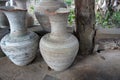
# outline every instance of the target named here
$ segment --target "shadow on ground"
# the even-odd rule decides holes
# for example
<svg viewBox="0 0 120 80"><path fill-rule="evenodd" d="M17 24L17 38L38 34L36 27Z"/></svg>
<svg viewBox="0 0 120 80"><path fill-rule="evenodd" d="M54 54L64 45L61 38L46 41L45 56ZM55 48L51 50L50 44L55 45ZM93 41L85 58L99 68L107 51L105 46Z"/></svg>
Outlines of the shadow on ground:
<svg viewBox="0 0 120 80"><path fill-rule="evenodd" d="M85 58L80 57L82 56L77 56L75 61L72 66L68 69L64 71L60 72L56 72L50 69L43 60L39 52L35 60L30 64L26 66L22 67L17 66L12 63L7 57L4 57L0 59L0 80L120 80L120 51L118 50L108 50L100 53L85 57Z"/></svg>

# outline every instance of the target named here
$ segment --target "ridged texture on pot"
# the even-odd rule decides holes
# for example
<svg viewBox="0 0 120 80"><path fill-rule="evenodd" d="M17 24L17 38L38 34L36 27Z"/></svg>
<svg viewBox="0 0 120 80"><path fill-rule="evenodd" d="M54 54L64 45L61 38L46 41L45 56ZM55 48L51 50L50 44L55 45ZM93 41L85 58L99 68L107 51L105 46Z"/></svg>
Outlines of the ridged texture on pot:
<svg viewBox="0 0 120 80"><path fill-rule="evenodd" d="M37 6L36 4L35 11L35 15L38 21L44 30L45 31L50 32L51 31L51 27L49 19L45 12L46 10L53 11L54 11L62 7L63 8L67 7L66 6L65 3L60 0L41 0L39 4Z"/></svg>
<svg viewBox="0 0 120 80"><path fill-rule="evenodd" d="M4 11L10 23L10 29L11 29L10 33L3 37L1 41L1 48L3 51L14 64L21 66L29 64L35 57L36 54L38 49L39 39L38 35L33 32L29 32L27 31L27 27L25 26L26 10L13 10L15 9L12 10Z"/></svg>
<svg viewBox="0 0 120 80"><path fill-rule="evenodd" d="M48 34L43 37L42 38L40 42L40 50L43 57L46 62L50 67L56 71L62 71L68 68L73 62L77 54L79 45L78 46L78 41L74 36L70 34L69 38L63 41L59 41L61 40L57 41L52 39L50 39L49 35L50 37L50 34Z"/></svg>
<svg viewBox="0 0 120 80"><path fill-rule="evenodd" d="M38 48L39 37L35 34L35 33L31 32L27 35L22 37L20 37L16 39L11 38L8 33L1 41L1 47L3 51L10 60L15 64L19 66L23 66L28 64L35 58Z"/></svg>
<svg viewBox="0 0 120 80"><path fill-rule="evenodd" d="M49 17L51 25L51 33L47 34L41 38L40 43L40 50L42 55L44 59L48 65L49 66L56 71L62 71L68 68L73 62L76 56L78 51L79 45L78 41L76 37L69 33L68 34L66 29L67 23L67 18L69 14L69 12L67 11L62 10L64 11L59 13L58 13L54 15L50 16Z"/></svg>

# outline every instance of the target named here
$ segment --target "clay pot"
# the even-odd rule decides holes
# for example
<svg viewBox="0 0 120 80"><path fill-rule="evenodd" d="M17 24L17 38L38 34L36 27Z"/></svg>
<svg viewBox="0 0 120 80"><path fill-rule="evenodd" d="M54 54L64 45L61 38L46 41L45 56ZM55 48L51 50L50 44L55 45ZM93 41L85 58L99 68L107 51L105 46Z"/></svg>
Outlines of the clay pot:
<svg viewBox="0 0 120 80"><path fill-rule="evenodd" d="M2 9L2 12L3 10L8 19L10 24L10 33L3 37L0 44L1 44L1 48L2 50L11 61L15 64L21 66L27 65L29 63L34 59L36 55L36 51L38 50L39 39L38 35L33 32L28 32L25 23L26 14L27 10L14 9L10 9L6 8L7 9Z"/></svg>
<svg viewBox="0 0 120 80"><path fill-rule="evenodd" d="M57 10L58 8L63 7L65 8L67 6L64 4L65 3L60 0L40 0L40 2L37 6L36 4L35 11L35 15L37 19L44 31L50 32L51 31L51 27L49 26L51 26L49 20L49 19L45 12L46 10L53 11Z"/></svg>
<svg viewBox="0 0 120 80"><path fill-rule="evenodd" d="M19 9L27 9L27 3L26 5L27 1L28 0L14 0L16 4L16 8ZM26 20L27 18L26 23L28 27L33 26L34 22L33 18L28 12L26 18L27 16Z"/></svg>
<svg viewBox="0 0 120 80"><path fill-rule="evenodd" d="M6 1L0 1L0 6L5 6Z"/></svg>
<svg viewBox="0 0 120 80"><path fill-rule="evenodd" d="M4 13L0 11L0 28L5 28L9 27L9 23L7 18L4 14ZM3 6L1 7L5 6L6 1L0 1L0 7Z"/></svg>
<svg viewBox="0 0 120 80"><path fill-rule="evenodd" d="M41 53L45 61L48 65L48 66L56 71L62 71L68 68L73 62L76 56L78 51L79 45L77 38L70 33L67 33L66 27L67 25L67 21L69 13L69 9L68 11L66 8L61 9L63 8L60 9L53 13L53 11L49 16L49 17L51 25L51 33L49 33L42 37L40 41L40 45L39 43Z"/></svg>

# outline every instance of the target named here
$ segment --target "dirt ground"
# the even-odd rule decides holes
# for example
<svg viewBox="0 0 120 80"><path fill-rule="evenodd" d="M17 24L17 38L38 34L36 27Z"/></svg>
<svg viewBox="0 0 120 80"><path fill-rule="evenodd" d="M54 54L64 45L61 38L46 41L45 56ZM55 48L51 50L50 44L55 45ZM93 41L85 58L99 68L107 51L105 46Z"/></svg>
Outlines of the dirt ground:
<svg viewBox="0 0 120 80"><path fill-rule="evenodd" d="M57 72L50 69L45 62L38 51L37 56L34 61L30 64L26 66L21 67L17 66L10 61L7 57L0 58L0 80L120 80L120 50L105 50L106 51L102 51L93 55L90 55L86 57L83 57L79 55L76 58L74 62L71 66L71 67L66 70L61 72ZM0 39L7 33L10 31L5 29L0 29ZM110 42L112 41L106 43L103 41L99 44L104 44L110 46L107 44L112 43ZM41 34L40 32L39 36L43 35L45 33ZM114 43L113 41L112 42L113 43ZM112 45L114 44L110 44ZM108 49L108 47L106 48ZM0 52L1 54L1 50Z"/></svg>
<svg viewBox="0 0 120 80"><path fill-rule="evenodd" d="M7 57L4 57L0 59L0 80L120 80L120 51L118 50L106 50L108 51L103 51L100 53L96 53L96 54L85 57L77 56L75 60L75 61L70 68L62 72L57 72L50 69L44 61L41 56L39 52L38 53L36 59L30 64L26 66L22 67L17 66L12 63Z"/></svg>

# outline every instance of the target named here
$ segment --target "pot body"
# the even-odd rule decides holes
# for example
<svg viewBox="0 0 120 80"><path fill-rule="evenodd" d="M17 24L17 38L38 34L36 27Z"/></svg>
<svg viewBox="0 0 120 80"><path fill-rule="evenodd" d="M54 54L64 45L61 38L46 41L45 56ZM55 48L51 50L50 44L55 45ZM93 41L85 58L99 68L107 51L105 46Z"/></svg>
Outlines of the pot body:
<svg viewBox="0 0 120 80"><path fill-rule="evenodd" d="M9 34L9 29L5 28L7 29L1 29L0 34L1 34L0 39L1 40L8 32ZM5 57L5 55L0 46L0 58Z"/></svg>
<svg viewBox="0 0 120 80"><path fill-rule="evenodd" d="M73 62L77 54L78 50L78 42L76 38L71 34L69 34L70 36L69 35L68 39L61 41L60 40L56 41L57 40L51 39L49 36L52 34L48 34L43 37L42 38L40 41L40 50L43 57L45 61L48 65L48 66L56 71L62 71L68 68Z"/></svg>
<svg viewBox="0 0 120 80"><path fill-rule="evenodd" d="M16 8L23 9L27 9L27 0L15 0L16 6ZM26 21L26 23L28 27L33 26L34 22L34 20L32 16L27 12L26 18L27 16Z"/></svg>
<svg viewBox="0 0 120 80"><path fill-rule="evenodd" d="M40 41L40 50L43 57L46 62L50 68L54 69L56 71L62 71L68 68L73 62L77 54L79 48L79 44L77 38L71 34L66 32L67 20L68 14L66 13L61 14L63 13L59 14L61 15L57 14L52 16L49 16L51 25L51 33L49 33L42 37Z"/></svg>
<svg viewBox="0 0 120 80"><path fill-rule="evenodd" d="M1 41L1 48L2 50L11 61L15 64L19 66L23 66L29 64L35 57L36 53L38 49L39 39L38 35L32 32L28 32L27 29L27 27L25 25L26 11L18 10L19 11L13 10L15 11L4 11L4 12L6 15L9 21L10 25L10 29L11 29L10 33L3 37Z"/></svg>
<svg viewBox="0 0 120 80"><path fill-rule="evenodd" d="M5 28L9 27L9 23L7 18L1 10L0 13L0 28ZM3 6L1 7L5 6L6 1L0 1L0 6Z"/></svg>
<svg viewBox="0 0 120 80"><path fill-rule="evenodd" d="M0 6L5 6L6 1L0 1Z"/></svg>
<svg viewBox="0 0 120 80"><path fill-rule="evenodd" d="M41 0L39 4L37 6L36 4L35 11L35 15L38 21L42 27L44 31L50 32L51 31L51 27L49 19L45 12L46 10L53 11L58 10L56 9L63 7L64 8L67 6L64 4L65 3L60 0L48 0L50 1L46 0Z"/></svg>

